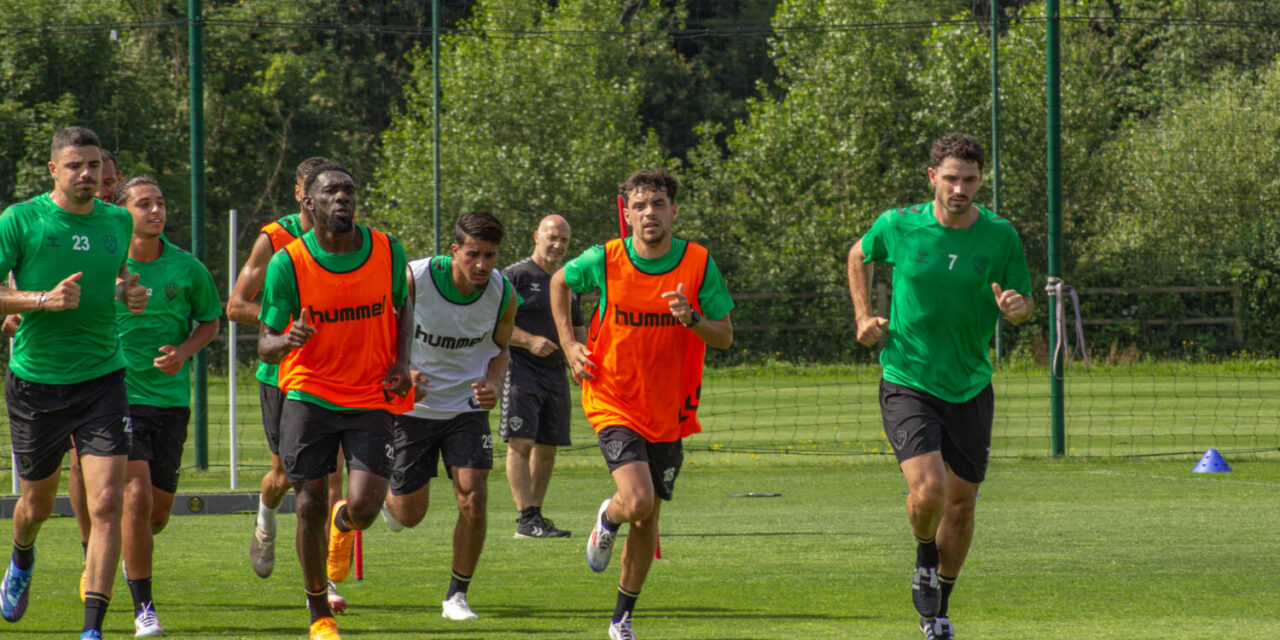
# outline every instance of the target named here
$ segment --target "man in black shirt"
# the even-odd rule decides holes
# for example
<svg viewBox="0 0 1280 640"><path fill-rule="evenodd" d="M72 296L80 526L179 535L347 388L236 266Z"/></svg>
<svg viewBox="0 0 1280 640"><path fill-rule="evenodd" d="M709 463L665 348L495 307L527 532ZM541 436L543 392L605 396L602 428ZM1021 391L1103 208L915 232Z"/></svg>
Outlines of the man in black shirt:
<svg viewBox="0 0 1280 640"><path fill-rule="evenodd" d="M520 298L511 341L510 358L502 404L500 435L508 444L506 463L507 475L519 514L515 538L569 537L570 532L558 528L541 514L541 509L555 461L556 447L570 445L570 395L564 360L550 308L549 287L551 275L560 268L570 240L570 227L563 217L551 214L541 221L534 235L535 245L533 255L506 268L503 273L512 283ZM582 316L575 296L573 307L573 324L580 340L586 342Z"/></svg>

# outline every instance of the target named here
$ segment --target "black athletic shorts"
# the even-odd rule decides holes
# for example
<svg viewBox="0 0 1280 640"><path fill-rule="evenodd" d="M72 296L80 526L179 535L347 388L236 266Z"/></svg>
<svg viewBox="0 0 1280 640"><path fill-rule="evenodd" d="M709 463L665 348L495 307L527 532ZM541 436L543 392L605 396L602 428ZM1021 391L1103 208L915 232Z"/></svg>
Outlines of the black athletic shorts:
<svg viewBox="0 0 1280 640"><path fill-rule="evenodd" d="M59 472L70 436L74 436L78 454L105 456L128 455L131 445L131 434L124 368L97 378L67 385L35 383L18 378L11 369L6 375L5 398L8 409L13 454L17 457L19 477L29 480L41 480Z"/></svg>
<svg viewBox="0 0 1280 640"><path fill-rule="evenodd" d="M624 426L610 426L600 430L596 436L610 472L630 463L637 462L644 462L648 464L655 492L658 497L667 501L672 500L675 481L683 462L682 439L671 442L650 442L633 430Z"/></svg>
<svg viewBox="0 0 1280 640"><path fill-rule="evenodd" d="M975 397L963 403L949 403L930 394L881 379L880 388L880 401L884 429L899 462L927 453L940 451L943 459L959 477L973 483L982 483L988 463L993 421L993 390L990 384Z"/></svg>
<svg viewBox="0 0 1280 640"><path fill-rule="evenodd" d="M547 375L509 367L504 387L499 433L504 442L514 437L532 440L537 444L559 446L571 445L570 432L571 400L567 376L561 370L558 375Z"/></svg>
<svg viewBox="0 0 1280 640"><path fill-rule="evenodd" d="M262 420L270 452L278 456L280 451L280 424L281 414L286 394L277 385L269 385L260 381L260 401Z"/></svg>
<svg viewBox="0 0 1280 640"><path fill-rule="evenodd" d="M299 483L324 477L337 470L336 460L340 446L349 469L357 469L385 478L389 477L394 459L393 438L393 414L384 410L333 410L305 401L286 399L283 404L280 422L280 454L286 477L291 483Z"/></svg>
<svg viewBox="0 0 1280 640"><path fill-rule="evenodd" d="M452 468L493 469L493 446L487 411L462 412L449 419L427 419L401 415L395 418L395 463L390 482L391 491L395 495L409 494L427 485L437 474L438 461L442 458L448 474L452 477Z"/></svg>
<svg viewBox="0 0 1280 640"><path fill-rule="evenodd" d="M191 413L189 407L158 407L134 404L130 406L130 415L133 431L133 441L128 460L148 460L152 486L170 493L176 493L184 445L188 434L188 425Z"/></svg>

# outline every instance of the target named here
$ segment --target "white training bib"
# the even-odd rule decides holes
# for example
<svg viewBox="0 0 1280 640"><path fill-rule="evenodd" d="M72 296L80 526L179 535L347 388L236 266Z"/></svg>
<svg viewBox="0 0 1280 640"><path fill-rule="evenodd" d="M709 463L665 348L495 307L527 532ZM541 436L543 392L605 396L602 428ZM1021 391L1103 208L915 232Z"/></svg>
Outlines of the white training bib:
<svg viewBox="0 0 1280 640"><path fill-rule="evenodd" d="M470 303L460 304L449 299L438 287L431 273L431 257L410 262L415 291L414 309L415 323L411 353L411 368L424 373L429 383L425 395L407 415L429 419L447 419L463 412L482 410L475 403L471 385L485 377L489 361L502 351L493 338L500 317L504 292L504 279L497 270L493 270L482 294ZM454 290L454 297L461 296Z"/></svg>

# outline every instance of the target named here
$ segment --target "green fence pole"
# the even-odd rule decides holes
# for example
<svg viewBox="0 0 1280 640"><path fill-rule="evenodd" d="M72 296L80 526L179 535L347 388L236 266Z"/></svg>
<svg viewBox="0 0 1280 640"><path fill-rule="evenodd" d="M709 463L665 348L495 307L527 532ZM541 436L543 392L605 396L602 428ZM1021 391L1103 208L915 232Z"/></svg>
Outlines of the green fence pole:
<svg viewBox="0 0 1280 640"><path fill-rule="evenodd" d="M1000 176L999 151L1000 147L999 106L999 56L998 51L999 41L998 30L999 0L991 0L989 9L990 15L990 39L991 113L991 137L992 211L999 216ZM995 331L995 358L997 367L1002 362L1002 318L997 316Z"/></svg>
<svg viewBox="0 0 1280 640"><path fill-rule="evenodd" d="M434 254L438 256L441 252L440 223L441 194L440 171L440 101L441 95L439 81L439 0L433 0L432 5L432 79L433 131L433 166L432 170L433 206L433 230Z"/></svg>
<svg viewBox="0 0 1280 640"><path fill-rule="evenodd" d="M203 24L201 0L188 0L189 24L189 81L190 125L191 215L192 254L203 263L205 258L204 235L204 141L203 118ZM205 352L199 351L193 359L193 397L195 466L202 470L208 468L207 367Z"/></svg>
<svg viewBox="0 0 1280 640"><path fill-rule="evenodd" d="M1060 17L1058 0L1046 0L1046 89L1048 232L1048 276L1052 279L1061 277L1061 233L1060 204L1061 188L1060 165L1060 64L1059 35ZM1056 321L1058 305L1063 303L1054 296L1050 296L1048 306L1049 328L1049 340L1051 355L1050 405L1051 409L1051 451L1053 456L1062 456L1065 452L1064 403L1063 383L1064 367L1063 358L1056 352L1060 337Z"/></svg>

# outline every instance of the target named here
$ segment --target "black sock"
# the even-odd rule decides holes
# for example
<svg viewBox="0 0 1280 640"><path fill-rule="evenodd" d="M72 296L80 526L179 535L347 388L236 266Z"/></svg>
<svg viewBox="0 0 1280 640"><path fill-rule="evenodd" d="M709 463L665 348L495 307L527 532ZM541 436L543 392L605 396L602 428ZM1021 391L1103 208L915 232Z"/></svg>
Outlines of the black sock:
<svg viewBox="0 0 1280 640"><path fill-rule="evenodd" d="M625 616L629 616L633 613L636 602L640 594L628 592L619 585L616 607L612 617L612 622L619 622Z"/></svg>
<svg viewBox="0 0 1280 640"><path fill-rule="evenodd" d="M454 571L451 574L451 578L448 591L446 595L446 599L450 598L456 593L462 593L465 595L469 587L472 576L468 575L464 575Z"/></svg>
<svg viewBox="0 0 1280 640"><path fill-rule="evenodd" d="M936 542L936 538L931 538L927 540L922 540L917 535L917 566L936 567L939 563L939 554Z"/></svg>
<svg viewBox="0 0 1280 640"><path fill-rule="evenodd" d="M325 617L332 617L332 612L330 609L327 596L327 588L323 588L317 593L306 592L306 598L311 617L311 623L313 624L318 620Z"/></svg>
<svg viewBox="0 0 1280 640"><path fill-rule="evenodd" d="M956 578L939 575L940 586L941 590L941 601L937 617L946 617L948 610L949 599L955 584Z"/></svg>
<svg viewBox="0 0 1280 640"><path fill-rule="evenodd" d="M85 596L84 621L82 631L95 630L101 630L110 599L108 595L96 592L86 591Z"/></svg>
<svg viewBox="0 0 1280 640"><path fill-rule="evenodd" d="M132 579L127 579L127 581L133 601L135 615L141 611L143 607L149 605L154 608L152 600L152 580L149 576L148 578Z"/></svg>
<svg viewBox="0 0 1280 640"><path fill-rule="evenodd" d="M34 542L24 548L14 541L14 550L12 556L14 562L18 568L24 571L30 570L34 564Z"/></svg>
<svg viewBox="0 0 1280 640"><path fill-rule="evenodd" d="M528 521L534 518L539 512L541 508L535 507L529 507L519 511L519 518L523 521Z"/></svg>
<svg viewBox="0 0 1280 640"><path fill-rule="evenodd" d="M620 528L621 523L614 523L608 520L607 510L601 513L601 519L600 521L603 526L611 532L615 532Z"/></svg>
<svg viewBox="0 0 1280 640"><path fill-rule="evenodd" d="M350 526L346 523L346 518L347 504L343 504L334 515L334 526L341 532L347 532L352 530Z"/></svg>
<svg viewBox="0 0 1280 640"><path fill-rule="evenodd" d="M81 542L82 547L82 551L83 557L87 558L87 548L88 542L83 540Z"/></svg>

